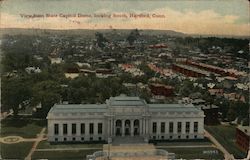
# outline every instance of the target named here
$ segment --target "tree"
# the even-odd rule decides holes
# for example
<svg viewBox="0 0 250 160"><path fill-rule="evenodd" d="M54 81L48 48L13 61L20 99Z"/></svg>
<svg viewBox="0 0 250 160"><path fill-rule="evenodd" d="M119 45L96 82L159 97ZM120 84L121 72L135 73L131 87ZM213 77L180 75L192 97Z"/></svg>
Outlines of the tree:
<svg viewBox="0 0 250 160"><path fill-rule="evenodd" d="M149 103L150 102L150 98L151 96L147 89L142 89L139 94L140 94L140 97L145 100L145 101Z"/></svg>
<svg viewBox="0 0 250 160"><path fill-rule="evenodd" d="M33 54L32 48L33 50L32 43L32 38L29 36L22 36L24 35L20 36L14 37L15 40L14 40L10 37L5 37L6 40L4 40L2 45L1 48L3 52L2 63L3 71L5 72L9 72L13 70L20 70L25 68L26 67L31 66L37 64L37 62L33 57L32 52ZM15 41L15 43L8 43L11 41Z"/></svg>
<svg viewBox="0 0 250 160"><path fill-rule="evenodd" d="M42 105L42 108L39 110L38 111L36 114L36 116L43 118L46 117L49 111L54 104L59 102L60 100L60 95L55 93L49 92L47 93L40 94L40 101Z"/></svg>
<svg viewBox="0 0 250 160"><path fill-rule="evenodd" d="M214 104L218 106L219 106L219 112L223 113L222 114L222 119L225 120L223 119L227 118L227 113L229 109L229 104L230 106L229 100L225 98L217 98L214 100Z"/></svg>
<svg viewBox="0 0 250 160"><path fill-rule="evenodd" d="M46 116L51 107L56 103L60 102L61 97L60 95L61 91L61 87L60 86L57 82L49 80L45 81L43 81L38 83L34 85L33 90L34 96L33 103L40 103L40 101L42 105L42 109L39 112L41 113L38 113L40 117Z"/></svg>
<svg viewBox="0 0 250 160"><path fill-rule="evenodd" d="M180 94L184 96L189 96L191 94L194 87L192 82L188 80L185 80L182 84L182 85L179 90L179 94Z"/></svg>
<svg viewBox="0 0 250 160"><path fill-rule="evenodd" d="M230 107L227 113L227 117L228 121L234 121L236 118L236 112L231 108Z"/></svg>
<svg viewBox="0 0 250 160"><path fill-rule="evenodd" d="M132 30L127 38L127 40L131 46L133 44L135 40L137 40L140 34L139 35L139 30L137 29L133 30Z"/></svg>
<svg viewBox="0 0 250 160"><path fill-rule="evenodd" d="M213 82L216 82L216 77L214 73L211 73L210 75L210 79L211 78Z"/></svg>
<svg viewBox="0 0 250 160"><path fill-rule="evenodd" d="M139 69L143 71L145 75L146 80L153 77L157 75L155 71L151 70L145 62L139 65Z"/></svg>
<svg viewBox="0 0 250 160"><path fill-rule="evenodd" d="M97 40L97 45L101 48L105 47L105 42L108 42L108 40L104 37L102 33L97 32L95 35Z"/></svg>
<svg viewBox="0 0 250 160"><path fill-rule="evenodd" d="M68 87L67 98L70 104L78 104L83 103L81 102L85 99L84 98L87 94L87 90L84 88L83 87L79 88L74 88L70 87L69 89Z"/></svg>
<svg viewBox="0 0 250 160"><path fill-rule="evenodd" d="M242 120L242 125L245 126L249 126L249 117L245 118Z"/></svg>
<svg viewBox="0 0 250 160"><path fill-rule="evenodd" d="M18 113L19 109L19 104L26 100L30 100L32 96L32 93L29 82L25 78L15 77L16 78L8 79L3 79L2 84L2 94L1 94L3 109L13 109L14 115L15 117Z"/></svg>

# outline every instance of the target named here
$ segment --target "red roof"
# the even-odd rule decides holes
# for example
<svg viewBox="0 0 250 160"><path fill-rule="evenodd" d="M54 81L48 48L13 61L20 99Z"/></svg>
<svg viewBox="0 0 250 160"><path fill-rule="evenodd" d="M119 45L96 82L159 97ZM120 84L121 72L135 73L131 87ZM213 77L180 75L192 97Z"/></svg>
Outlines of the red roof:
<svg viewBox="0 0 250 160"><path fill-rule="evenodd" d="M163 44L157 44L153 45L149 45L149 48L167 48L167 45Z"/></svg>

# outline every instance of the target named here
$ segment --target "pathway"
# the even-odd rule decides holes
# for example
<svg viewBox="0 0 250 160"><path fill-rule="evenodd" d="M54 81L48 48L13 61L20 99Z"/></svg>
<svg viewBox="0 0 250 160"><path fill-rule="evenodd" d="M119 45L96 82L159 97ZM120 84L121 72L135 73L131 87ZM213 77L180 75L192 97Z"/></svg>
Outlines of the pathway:
<svg viewBox="0 0 250 160"><path fill-rule="evenodd" d="M13 111L11 110L8 112L4 112L0 114L0 121L6 118L10 115L13 115Z"/></svg>
<svg viewBox="0 0 250 160"><path fill-rule="evenodd" d="M214 147L212 144L210 145L192 145L178 146L173 145L165 146L156 146L156 148L195 148L210 147Z"/></svg>
<svg viewBox="0 0 250 160"><path fill-rule="evenodd" d="M45 138L42 137L44 137L44 133L46 129L45 127L44 127L39 134L36 140L31 149L29 153L25 159L26 160L31 160L31 157L34 152L36 149L36 148L40 142L41 141Z"/></svg>
<svg viewBox="0 0 250 160"><path fill-rule="evenodd" d="M104 148L100 147L86 147L84 148L49 148L37 149L34 151L71 151L86 150L100 150L98 149L102 150Z"/></svg>
<svg viewBox="0 0 250 160"><path fill-rule="evenodd" d="M13 144L23 142L31 142L36 141L40 138L24 138L20 136L7 136L5 137L0 137L0 142L6 144ZM43 138L42 139L42 140L46 140L47 138L45 137Z"/></svg>

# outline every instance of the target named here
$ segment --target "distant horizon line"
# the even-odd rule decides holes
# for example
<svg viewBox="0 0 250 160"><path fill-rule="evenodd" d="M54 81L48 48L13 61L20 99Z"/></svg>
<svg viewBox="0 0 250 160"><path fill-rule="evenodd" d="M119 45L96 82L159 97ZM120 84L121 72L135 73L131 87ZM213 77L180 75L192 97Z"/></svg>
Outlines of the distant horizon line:
<svg viewBox="0 0 250 160"><path fill-rule="evenodd" d="M97 29L93 28L89 29L85 28L76 28L62 29L46 28L19 28L15 27L7 28L1 28L0 26L0 30L9 29L18 29L35 30L46 30L59 31L76 30L132 30L136 29L144 31L143 30L161 31L170 31L182 34L188 36L188 35L195 36L211 36L228 37L246 37L250 38L250 34L248 35L237 35L221 34L210 34L194 33L187 33L180 31L173 30L169 29L148 29L132 28L105 28L99 29L101 28Z"/></svg>

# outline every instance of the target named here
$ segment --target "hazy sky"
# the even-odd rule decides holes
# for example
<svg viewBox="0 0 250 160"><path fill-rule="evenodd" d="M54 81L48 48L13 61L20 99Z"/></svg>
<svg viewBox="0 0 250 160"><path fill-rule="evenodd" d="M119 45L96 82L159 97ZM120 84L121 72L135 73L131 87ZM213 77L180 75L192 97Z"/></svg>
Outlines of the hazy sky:
<svg viewBox="0 0 250 160"><path fill-rule="evenodd" d="M250 35L249 19L249 4L248 0L164 0L91 0L21 0L5 0L1 2L1 7L0 28L38 28L61 29L100 29L115 28L130 29L134 28L145 29L156 29L180 31L185 33L202 34L213 34L236 35ZM97 18L93 17L96 14L105 14L109 15L118 14L124 14L129 17L130 13L141 14L149 14L151 18ZM38 15L55 14L59 17L50 18L46 17L34 18L23 18L21 14L31 16L35 14ZM91 15L92 17L74 17L66 18L60 17L60 14L70 14L73 16L79 14L77 13ZM152 14L162 15L166 18L152 18Z"/></svg>

